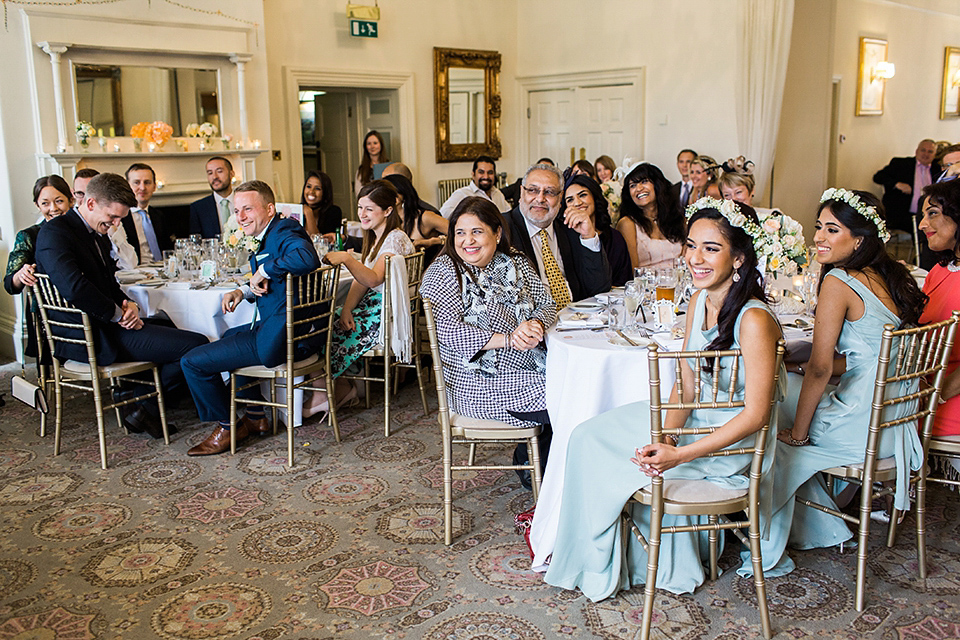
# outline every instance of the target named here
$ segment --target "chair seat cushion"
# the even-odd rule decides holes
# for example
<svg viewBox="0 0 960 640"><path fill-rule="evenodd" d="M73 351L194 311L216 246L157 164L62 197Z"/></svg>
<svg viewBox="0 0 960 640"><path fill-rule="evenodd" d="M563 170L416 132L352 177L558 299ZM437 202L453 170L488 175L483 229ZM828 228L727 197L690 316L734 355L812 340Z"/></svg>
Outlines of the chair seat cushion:
<svg viewBox="0 0 960 640"><path fill-rule="evenodd" d="M274 367L267 367L260 365L255 365L238 369L232 372L237 375L244 375L254 377L276 377L283 378L286 370L286 362ZM315 363L319 360L318 354L313 354L304 359L294 363L294 370L299 369Z"/></svg>
<svg viewBox="0 0 960 640"><path fill-rule="evenodd" d="M672 502L696 504L733 500L747 496L748 488L738 489L723 488L707 480L693 479L665 479L663 484L664 490L663 494L665 499ZM641 491L648 494L652 492L649 485Z"/></svg>
<svg viewBox="0 0 960 640"><path fill-rule="evenodd" d="M893 470L896 465L895 458L891 457L880 459L876 460L876 472ZM845 476L844 467L859 470L863 469L863 463L858 463L856 464L846 465L843 467L835 467L824 470L824 472L832 475Z"/></svg>
<svg viewBox="0 0 960 640"><path fill-rule="evenodd" d="M929 449L930 453L935 453L940 452L952 454L960 454L960 435L951 435L947 436L936 436L931 439Z"/></svg>
<svg viewBox="0 0 960 640"><path fill-rule="evenodd" d="M450 422L452 427L463 429L503 430L515 431L522 428L504 422L493 420L488 420L463 416L450 411Z"/></svg>
<svg viewBox="0 0 960 640"><path fill-rule="evenodd" d="M116 362L110 365L102 366L97 367L102 378L111 377L116 377L134 371L152 368L154 364L148 361L135 361L131 362ZM63 365L63 370L71 374L89 375L90 367L88 363L79 361L67 360Z"/></svg>

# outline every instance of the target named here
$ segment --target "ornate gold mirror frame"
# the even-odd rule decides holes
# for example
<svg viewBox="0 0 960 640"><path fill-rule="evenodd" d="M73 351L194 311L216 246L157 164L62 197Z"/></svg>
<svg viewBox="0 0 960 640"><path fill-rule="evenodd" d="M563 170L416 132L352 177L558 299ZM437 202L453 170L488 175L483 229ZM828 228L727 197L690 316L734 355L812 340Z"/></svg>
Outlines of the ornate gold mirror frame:
<svg viewBox="0 0 960 640"><path fill-rule="evenodd" d="M434 74L436 161L441 162L454 162L471 161L480 155L489 155L497 160L501 154L501 145L499 133L501 106L499 79L501 56L495 51L468 50L439 48L434 47ZM450 69L483 69L483 92L482 123L483 140L456 144L451 141L450 94ZM478 121L474 130L480 130Z"/></svg>

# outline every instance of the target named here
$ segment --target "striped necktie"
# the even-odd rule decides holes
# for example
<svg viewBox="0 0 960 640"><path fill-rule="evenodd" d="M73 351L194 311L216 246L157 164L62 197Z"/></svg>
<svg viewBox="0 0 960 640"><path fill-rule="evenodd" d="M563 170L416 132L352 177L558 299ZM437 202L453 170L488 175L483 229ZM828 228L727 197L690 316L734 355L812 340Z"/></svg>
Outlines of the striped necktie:
<svg viewBox="0 0 960 640"><path fill-rule="evenodd" d="M541 245L541 255L545 272L552 297L558 310L567 306L571 301L568 285L550 248L546 229L542 229L538 234Z"/></svg>

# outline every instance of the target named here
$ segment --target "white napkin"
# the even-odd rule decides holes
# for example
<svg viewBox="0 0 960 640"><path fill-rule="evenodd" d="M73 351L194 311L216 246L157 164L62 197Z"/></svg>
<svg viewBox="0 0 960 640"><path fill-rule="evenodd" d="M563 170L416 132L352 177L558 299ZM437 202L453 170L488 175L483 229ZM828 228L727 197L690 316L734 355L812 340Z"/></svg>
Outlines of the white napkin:
<svg viewBox="0 0 960 640"><path fill-rule="evenodd" d="M603 310L599 310L595 312L588 312L565 309L558 312L558 328L591 328L602 327L607 324L607 313Z"/></svg>
<svg viewBox="0 0 960 640"><path fill-rule="evenodd" d="M410 314L410 292L407 283L408 279L406 266L406 262L402 256L396 256L389 261L391 282L391 304L394 316L391 325L391 349L394 355L405 363L409 363L412 355L412 330ZM386 305L382 303L380 332L386 324L386 320L383 316L386 310Z"/></svg>

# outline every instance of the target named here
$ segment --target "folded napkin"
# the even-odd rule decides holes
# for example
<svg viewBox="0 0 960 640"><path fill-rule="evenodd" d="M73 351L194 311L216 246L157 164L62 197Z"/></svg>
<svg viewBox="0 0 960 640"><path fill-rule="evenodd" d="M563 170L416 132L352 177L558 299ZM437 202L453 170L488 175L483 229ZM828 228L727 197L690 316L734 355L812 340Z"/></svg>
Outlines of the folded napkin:
<svg viewBox="0 0 960 640"><path fill-rule="evenodd" d="M563 309L558 314L558 328L591 328L602 327L607 324L607 315L605 310L598 310L594 312L576 311L568 309Z"/></svg>

